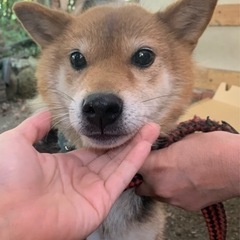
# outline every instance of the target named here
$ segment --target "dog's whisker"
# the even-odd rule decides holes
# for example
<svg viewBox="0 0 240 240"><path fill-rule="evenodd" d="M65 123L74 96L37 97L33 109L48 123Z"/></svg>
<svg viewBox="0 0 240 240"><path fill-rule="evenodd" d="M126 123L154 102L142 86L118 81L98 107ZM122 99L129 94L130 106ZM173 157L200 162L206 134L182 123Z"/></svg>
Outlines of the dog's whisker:
<svg viewBox="0 0 240 240"><path fill-rule="evenodd" d="M66 110L69 110L62 106L51 106L51 109L52 111L63 110L63 112L66 112Z"/></svg>
<svg viewBox="0 0 240 240"><path fill-rule="evenodd" d="M53 124L52 127L56 127L58 125L63 122L67 122L68 118L67 113L66 115L56 116L55 115L52 119Z"/></svg>
<svg viewBox="0 0 240 240"><path fill-rule="evenodd" d="M72 141L72 145L75 146L79 143L80 137L81 136L77 137L75 137L77 138Z"/></svg>
<svg viewBox="0 0 240 240"><path fill-rule="evenodd" d="M162 95L152 98L142 101L141 102L141 103L145 103L151 101L162 98L164 98L172 96L173 95L167 94L166 95Z"/></svg>
<svg viewBox="0 0 240 240"><path fill-rule="evenodd" d="M66 93L58 89L49 88L49 90L53 93L59 94L60 95L66 99L71 101L74 102L75 102L74 98L73 98Z"/></svg>
<svg viewBox="0 0 240 240"><path fill-rule="evenodd" d="M54 115L52 118L52 126L56 127L57 125L63 122L67 122L68 118L68 116L66 114L62 115L63 114L59 115L61 114L57 115Z"/></svg>

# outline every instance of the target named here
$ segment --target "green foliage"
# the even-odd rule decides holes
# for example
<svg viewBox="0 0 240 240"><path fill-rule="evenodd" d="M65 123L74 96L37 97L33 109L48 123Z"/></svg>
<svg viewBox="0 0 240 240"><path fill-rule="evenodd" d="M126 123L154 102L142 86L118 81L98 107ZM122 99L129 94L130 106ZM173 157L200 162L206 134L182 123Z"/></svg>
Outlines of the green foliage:
<svg viewBox="0 0 240 240"><path fill-rule="evenodd" d="M13 14L12 10L12 6L15 1L13 0L0 0L0 14L1 18L4 18L11 19L11 18Z"/></svg>
<svg viewBox="0 0 240 240"><path fill-rule="evenodd" d="M0 58L6 57L9 56L22 57L26 57L32 55L37 55L39 51L37 46L32 41L28 40L30 38L29 37L24 30L17 20L15 15L12 10L13 3L17 1L15 0L0 0ZM30 44L26 45L25 42Z"/></svg>
<svg viewBox="0 0 240 240"><path fill-rule="evenodd" d="M18 57L18 58L31 56L35 56L39 53L39 49L36 44L31 41L29 37L24 30L17 20L12 8L13 4L18 0L0 0L0 61L1 63L1 58L11 56ZM68 0L68 7L67 11L70 12L75 8L75 4L77 0ZM36 1L49 7L53 6L54 1L50 0L38 0ZM59 0L54 3L58 2L60 8L60 2ZM31 0L24 0L27 1L33 1Z"/></svg>
<svg viewBox="0 0 240 240"><path fill-rule="evenodd" d="M11 45L13 43L17 41L19 41L27 37L27 36L24 31L21 27L19 23L17 22L16 17L13 12L12 9L13 4L17 1L15 0L0 0L0 23L1 37L3 41L5 46Z"/></svg>
<svg viewBox="0 0 240 240"><path fill-rule="evenodd" d="M10 20L6 18L1 18L0 21L0 26L2 34L2 38L5 44L5 46L8 46L19 41L27 38L27 34L16 20Z"/></svg>

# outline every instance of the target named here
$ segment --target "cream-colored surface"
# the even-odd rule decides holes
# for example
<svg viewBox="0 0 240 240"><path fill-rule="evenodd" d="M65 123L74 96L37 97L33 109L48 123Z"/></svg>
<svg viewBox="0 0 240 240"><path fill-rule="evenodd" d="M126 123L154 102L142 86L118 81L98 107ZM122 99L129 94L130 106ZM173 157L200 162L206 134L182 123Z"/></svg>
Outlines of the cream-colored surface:
<svg viewBox="0 0 240 240"><path fill-rule="evenodd" d="M140 2L143 6L152 11L156 11L160 9L160 8L163 9L170 4L176 2L176 0L140 0ZM240 0L219 0L218 3L219 4L228 4L233 3L235 4L240 3Z"/></svg>
<svg viewBox="0 0 240 240"><path fill-rule="evenodd" d="M194 54L194 57L199 65L210 68L222 69L226 70L235 71L240 71L240 27L224 27L210 27L205 31L203 35L200 39L197 47Z"/></svg>
<svg viewBox="0 0 240 240"><path fill-rule="evenodd" d="M236 130L240 132L240 87L233 86L228 90L226 90L226 84L222 83L219 87L213 98L214 99L206 99L196 103L192 105L187 109L186 114L179 120L182 121L192 119L194 115L196 115L204 119L209 116L212 120L221 121L225 121L232 125Z"/></svg>
<svg viewBox="0 0 240 240"><path fill-rule="evenodd" d="M199 65L210 68L222 69L226 70L235 71L240 71L240 27L209 27L205 32L201 38L199 42L198 46L195 51L194 58ZM170 4L176 2L176 0L140 0L141 4L148 9L155 12L159 10L159 9L163 9ZM240 4L240 0L219 0L217 4Z"/></svg>

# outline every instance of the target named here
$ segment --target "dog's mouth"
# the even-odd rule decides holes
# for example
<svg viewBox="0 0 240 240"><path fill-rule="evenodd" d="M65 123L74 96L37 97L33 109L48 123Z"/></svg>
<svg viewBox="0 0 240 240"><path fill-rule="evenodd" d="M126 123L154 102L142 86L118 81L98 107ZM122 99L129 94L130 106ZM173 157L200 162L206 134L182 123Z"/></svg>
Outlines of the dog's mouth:
<svg viewBox="0 0 240 240"><path fill-rule="evenodd" d="M113 148L119 146L123 144L131 138L134 134L135 133L129 133L125 131L115 131L117 130L110 132L112 131L100 132L89 132L85 130L83 134L82 134L89 144L94 147L99 148L104 148L108 149L109 148Z"/></svg>

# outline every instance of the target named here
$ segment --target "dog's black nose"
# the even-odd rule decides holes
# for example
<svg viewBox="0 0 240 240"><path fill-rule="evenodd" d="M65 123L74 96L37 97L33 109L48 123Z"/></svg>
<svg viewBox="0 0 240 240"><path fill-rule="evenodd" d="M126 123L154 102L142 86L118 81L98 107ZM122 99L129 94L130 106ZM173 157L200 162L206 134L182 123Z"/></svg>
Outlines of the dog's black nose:
<svg viewBox="0 0 240 240"><path fill-rule="evenodd" d="M117 96L113 94L109 93L96 93L90 95L84 99L82 106L82 113L89 123L93 124L98 127L101 131L103 134L103 129L108 125L112 124L113 123L118 119L122 112L123 106L123 101Z"/></svg>

